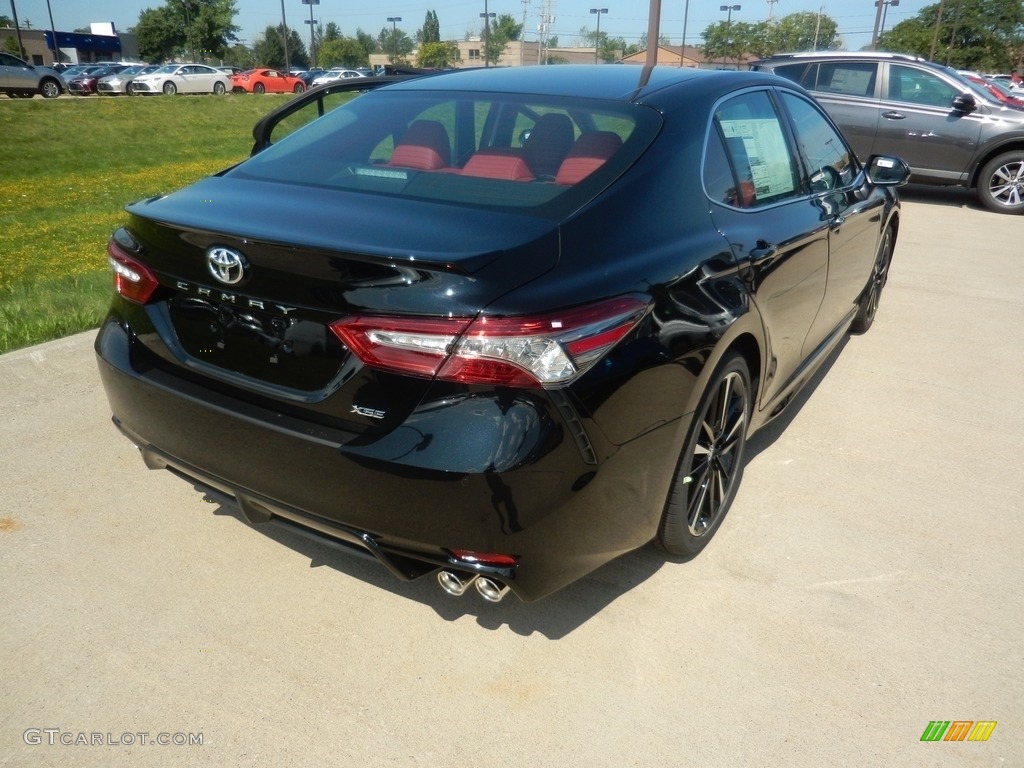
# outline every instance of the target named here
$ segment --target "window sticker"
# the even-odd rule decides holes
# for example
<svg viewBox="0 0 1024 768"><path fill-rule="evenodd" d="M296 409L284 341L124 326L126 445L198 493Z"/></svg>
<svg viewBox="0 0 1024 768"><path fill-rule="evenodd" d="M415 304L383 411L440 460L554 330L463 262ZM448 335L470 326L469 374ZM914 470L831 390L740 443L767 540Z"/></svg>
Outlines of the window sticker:
<svg viewBox="0 0 1024 768"><path fill-rule="evenodd" d="M788 194L795 190L788 147L777 119L757 119L750 118L741 120L720 120L723 135L727 138L738 138L742 140L749 164L756 195L759 200Z"/></svg>

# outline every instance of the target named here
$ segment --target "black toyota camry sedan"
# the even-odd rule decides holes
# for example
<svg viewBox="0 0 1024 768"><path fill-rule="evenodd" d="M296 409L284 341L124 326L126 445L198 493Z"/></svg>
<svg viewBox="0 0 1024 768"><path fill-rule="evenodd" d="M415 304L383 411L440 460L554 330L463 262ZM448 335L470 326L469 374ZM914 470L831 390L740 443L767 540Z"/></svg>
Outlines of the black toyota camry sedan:
<svg viewBox="0 0 1024 768"><path fill-rule="evenodd" d="M671 554L696 555L721 525L742 477L746 439L784 408L846 332L867 330L874 318L901 223L895 189L909 174L900 158L857 158L835 126L800 86L772 75L614 66L476 70L419 77L360 94L237 165L180 191L132 204L107 248L117 294L95 344L115 425L140 448L145 462L232 497L249 521L295 527L376 559L402 580L433 574L449 594L471 591L496 602L510 590L523 600L542 598L623 553L655 541Z"/></svg>

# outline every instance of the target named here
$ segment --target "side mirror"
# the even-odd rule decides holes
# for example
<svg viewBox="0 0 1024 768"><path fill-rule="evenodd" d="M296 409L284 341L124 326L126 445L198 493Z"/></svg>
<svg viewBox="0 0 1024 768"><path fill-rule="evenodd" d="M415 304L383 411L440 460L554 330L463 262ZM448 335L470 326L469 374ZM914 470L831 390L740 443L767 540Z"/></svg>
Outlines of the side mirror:
<svg viewBox="0 0 1024 768"><path fill-rule="evenodd" d="M911 174L909 166L901 159L896 157L880 155L875 155L868 159L866 170L869 181L876 186L901 186L907 183Z"/></svg>
<svg viewBox="0 0 1024 768"><path fill-rule="evenodd" d="M977 102L973 95L967 94L959 94L952 99L951 106L954 111L960 113L967 114L977 110Z"/></svg>

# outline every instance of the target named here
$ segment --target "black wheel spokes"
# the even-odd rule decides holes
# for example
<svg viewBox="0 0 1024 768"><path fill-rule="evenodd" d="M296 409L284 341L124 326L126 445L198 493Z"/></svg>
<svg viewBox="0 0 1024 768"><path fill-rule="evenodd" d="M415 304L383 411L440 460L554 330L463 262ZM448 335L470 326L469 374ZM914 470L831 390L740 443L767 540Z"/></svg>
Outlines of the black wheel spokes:
<svg viewBox="0 0 1024 768"><path fill-rule="evenodd" d="M712 527L727 502L734 486L737 464L744 440L747 408L745 387L742 378L737 373L731 373L721 381L714 398L709 401L701 421L692 464L686 481L688 485L687 525L692 536L699 537Z"/></svg>

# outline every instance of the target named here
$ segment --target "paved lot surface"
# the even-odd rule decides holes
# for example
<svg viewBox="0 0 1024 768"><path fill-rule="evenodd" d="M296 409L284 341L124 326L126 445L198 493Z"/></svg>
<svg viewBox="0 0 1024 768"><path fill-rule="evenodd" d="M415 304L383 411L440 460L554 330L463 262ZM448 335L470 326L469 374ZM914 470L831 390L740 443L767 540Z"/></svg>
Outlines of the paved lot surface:
<svg viewBox="0 0 1024 768"><path fill-rule="evenodd" d="M145 471L135 449L112 428L91 353L92 333L0 356L0 601L0 765L23 766L389 766L1024 766L1024 501L1024 344L1024 220L986 213L958 194L910 191L891 279L874 329L846 343L816 386L787 417L754 439L744 485L722 530L705 554L690 563L670 563L651 549L632 553L541 603L486 605L474 597L447 598L432 580L400 585L374 564L353 560L317 544L254 528L168 473ZM931 720L997 720L987 743L921 743L921 735ZM160 733L175 742L201 733L202 745L153 745Z"/></svg>

